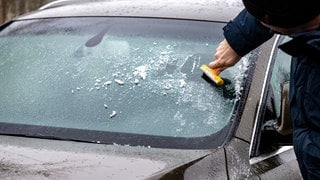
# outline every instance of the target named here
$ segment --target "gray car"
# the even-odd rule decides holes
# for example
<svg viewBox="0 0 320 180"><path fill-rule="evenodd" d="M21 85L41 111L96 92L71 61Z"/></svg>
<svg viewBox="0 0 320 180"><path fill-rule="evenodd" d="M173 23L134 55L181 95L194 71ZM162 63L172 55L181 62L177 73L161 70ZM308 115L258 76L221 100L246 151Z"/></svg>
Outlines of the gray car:
<svg viewBox="0 0 320 180"><path fill-rule="evenodd" d="M290 57L278 50L277 45L287 40L287 37L276 36L266 43L246 56L235 66L226 70L221 75L225 85L217 86L202 73L200 66L214 60L213 54L223 36L222 27L243 9L241 0L160 0L120 0L116 1L88 0L60 0L47 4L38 10L19 17L2 25L0 31L0 179L191 179L301 179L291 140L292 133L287 94L288 88Z"/></svg>

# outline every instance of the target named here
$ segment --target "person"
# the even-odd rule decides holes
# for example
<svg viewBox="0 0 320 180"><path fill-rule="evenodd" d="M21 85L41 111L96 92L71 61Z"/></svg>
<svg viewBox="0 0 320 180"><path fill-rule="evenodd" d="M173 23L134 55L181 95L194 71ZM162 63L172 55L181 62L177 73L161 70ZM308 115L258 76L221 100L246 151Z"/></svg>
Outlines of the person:
<svg viewBox="0 0 320 180"><path fill-rule="evenodd" d="M304 179L320 179L320 14L320 0L242 0L245 8L231 21L223 28L225 39L219 44L214 55L216 60L209 63L209 67L213 68L219 73L228 68L236 64L242 57L268 40L276 33L288 35L293 38L289 41L279 46L280 49L292 56L290 76L290 108L293 125L293 145L301 173Z"/></svg>

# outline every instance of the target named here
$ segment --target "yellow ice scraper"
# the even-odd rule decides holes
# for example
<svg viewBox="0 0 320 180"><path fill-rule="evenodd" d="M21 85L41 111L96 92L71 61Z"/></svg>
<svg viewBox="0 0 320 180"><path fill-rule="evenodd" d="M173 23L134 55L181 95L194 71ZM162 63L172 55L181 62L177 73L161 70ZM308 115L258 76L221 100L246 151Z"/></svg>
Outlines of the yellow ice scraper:
<svg viewBox="0 0 320 180"><path fill-rule="evenodd" d="M211 69L211 68L204 64L203 65L202 64L200 68L204 73L207 77L208 77L219 86L223 85L224 83L223 79L218 75L215 69Z"/></svg>

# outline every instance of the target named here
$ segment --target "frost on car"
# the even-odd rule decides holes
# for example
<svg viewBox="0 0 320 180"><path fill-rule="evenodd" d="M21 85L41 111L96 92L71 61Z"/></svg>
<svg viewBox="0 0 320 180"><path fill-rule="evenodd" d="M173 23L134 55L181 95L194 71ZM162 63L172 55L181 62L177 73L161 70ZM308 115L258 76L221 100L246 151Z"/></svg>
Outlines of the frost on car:
<svg viewBox="0 0 320 180"><path fill-rule="evenodd" d="M218 87L206 80L199 68L201 64L207 64L213 60L212 50L216 48L218 42L222 40L222 23L170 20L122 18L63 18L57 19L30 20L11 24L9 28L1 32L0 92L1 99L0 106L0 118L2 122L11 123L113 132L189 138L208 136L219 131L228 124L241 90L245 72L248 66L246 60L220 75L226 80L226 86Z"/></svg>

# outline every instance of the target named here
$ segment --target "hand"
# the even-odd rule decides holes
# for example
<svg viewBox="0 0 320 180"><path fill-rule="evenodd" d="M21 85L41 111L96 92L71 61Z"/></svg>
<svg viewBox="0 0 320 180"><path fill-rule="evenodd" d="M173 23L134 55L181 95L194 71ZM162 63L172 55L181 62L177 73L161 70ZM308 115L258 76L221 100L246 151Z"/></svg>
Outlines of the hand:
<svg viewBox="0 0 320 180"><path fill-rule="evenodd" d="M218 47L217 47L215 55L214 55L216 60L210 63L209 62L209 67L213 69L216 69L216 72L219 74L224 70L230 67L235 65L241 58L232 48L229 44L225 38L222 42L221 41Z"/></svg>

